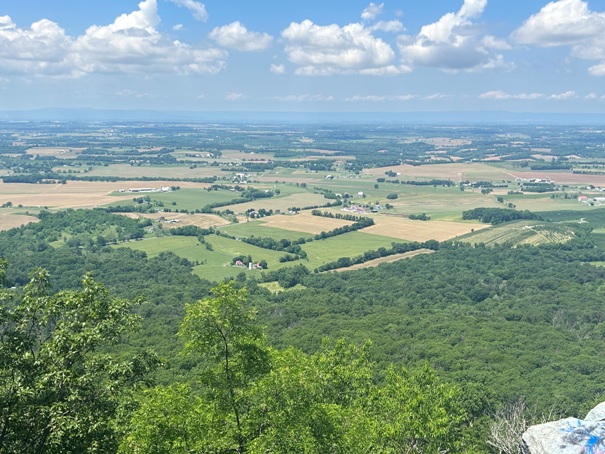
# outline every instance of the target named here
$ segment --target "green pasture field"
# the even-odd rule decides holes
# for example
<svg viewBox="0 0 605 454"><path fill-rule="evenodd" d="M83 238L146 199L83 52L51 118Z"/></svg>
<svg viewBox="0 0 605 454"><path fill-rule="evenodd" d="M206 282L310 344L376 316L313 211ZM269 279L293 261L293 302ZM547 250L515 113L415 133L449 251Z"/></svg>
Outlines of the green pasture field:
<svg viewBox="0 0 605 454"><path fill-rule="evenodd" d="M294 183L285 183L287 184L279 183L256 183L252 185L259 189L279 190L281 193L273 197L274 198L286 197L291 195L298 194L311 194L314 192L308 187L306 188L298 186Z"/></svg>
<svg viewBox="0 0 605 454"><path fill-rule="evenodd" d="M527 192L523 194L502 195L504 199L504 205L510 202L514 204L518 210L543 211L551 211L568 210L578 212L582 212L589 211L594 208L578 202L575 197L567 199L563 198L563 193L559 192L553 193L531 193ZM551 198L553 194L560 197Z"/></svg>
<svg viewBox="0 0 605 454"><path fill-rule="evenodd" d="M163 203L164 207L173 211L183 209L191 211L201 208L210 203L220 203L229 202L240 198L240 192L225 190L210 191L200 188L181 188L180 190L161 193L126 193L132 196L132 199L149 196L152 201L158 201ZM122 201L109 204L108 206L122 205L126 204ZM123 197L125 194L116 192L111 195L119 195Z"/></svg>
<svg viewBox="0 0 605 454"><path fill-rule="evenodd" d="M210 251L194 237L170 236L151 238L121 244L115 247L127 247L144 252L150 257L154 257L163 252L172 252L179 256L201 264L194 267L194 273L205 279L216 281L226 278L233 277L243 271L248 272L248 268L235 267L230 265L231 260L238 255L251 255L254 261L265 259L268 263L270 269L278 269L281 265L278 259L285 253L263 249L238 241L213 235L205 236L206 242L212 245L213 250Z"/></svg>
<svg viewBox="0 0 605 454"><path fill-rule="evenodd" d="M276 240L285 239L292 241L301 238L311 238L313 235L306 233L266 226L260 221L251 221L237 224L234 224L220 228L221 231L237 237L255 237L272 238Z"/></svg>
<svg viewBox="0 0 605 454"><path fill-rule="evenodd" d="M201 208L210 203L219 203L228 202L232 200L240 198L240 193L228 190L208 191L204 189L197 189L181 188L180 190L164 193L158 193L135 195L136 198L145 195L149 195L152 200L160 201L164 204L165 208L180 209L185 209L191 211ZM176 202L176 205L172 205L172 202Z"/></svg>
<svg viewBox="0 0 605 454"><path fill-rule="evenodd" d="M203 244L199 243L196 237L174 236L159 237L147 238L137 241L132 241L114 246L115 247L125 247L144 252L150 257L154 257L163 252L172 252L179 256L192 261L203 260L206 250Z"/></svg>
<svg viewBox="0 0 605 454"><path fill-rule="evenodd" d="M301 207L317 205L322 205L330 201L322 195L316 194L311 194L305 191L304 193L293 194L282 197L281 194L277 197L265 198L255 200L241 204L226 206L221 209L229 209L237 213L242 213L250 209L255 209L257 210L263 208L267 210L279 210L283 212L288 210L291 207Z"/></svg>
<svg viewBox="0 0 605 454"><path fill-rule="evenodd" d="M302 246L308 255L308 261L300 261L311 270L323 264L334 261L342 257L348 257L352 258L369 250L375 250L381 247L389 248L393 242L401 243L405 243L404 240L388 237L368 234L356 231L317 241L313 241Z"/></svg>
<svg viewBox="0 0 605 454"><path fill-rule="evenodd" d="M209 250L194 237L174 236L155 237L121 244L114 247L126 247L144 252L150 257L154 257L163 252L172 252L179 256L201 264L194 267L194 273L203 278L215 281L235 276L241 272L252 273L258 273L257 269L249 272L247 268L235 267L230 265L231 260L237 255L250 255L254 261L267 260L269 270L275 270L285 266L292 266L298 264L302 264L312 269L329 262L334 261L341 257L354 257L368 250L384 247L390 247L392 242L403 242L394 238L365 234L361 232L352 232L323 240L313 241L302 246L308 255L308 260L280 263L278 259L286 253L261 248L239 241L215 235L209 235L205 237L205 241L210 244L213 250Z"/></svg>
<svg viewBox="0 0 605 454"><path fill-rule="evenodd" d="M239 241L214 235L205 236L205 241L212 245L213 251L209 251L204 248L202 260L207 260L204 264L195 267L194 272L201 277L210 280L220 280L227 277L233 277L241 272L252 273L260 273L259 269L250 271L246 268L231 266L230 263L233 258L239 255L250 255L254 261L266 260L268 265L268 270L275 270L287 265L290 266L299 262L290 262L286 264L279 263L279 258L285 254L284 252L274 251L261 248Z"/></svg>
<svg viewBox="0 0 605 454"><path fill-rule="evenodd" d="M542 213L538 213L543 216L557 222L574 221L578 221L587 222L590 226L594 228L596 233L605 233L605 230L598 230L601 229L605 229L605 208L596 208L587 206L583 204L576 203L578 210L566 210Z"/></svg>

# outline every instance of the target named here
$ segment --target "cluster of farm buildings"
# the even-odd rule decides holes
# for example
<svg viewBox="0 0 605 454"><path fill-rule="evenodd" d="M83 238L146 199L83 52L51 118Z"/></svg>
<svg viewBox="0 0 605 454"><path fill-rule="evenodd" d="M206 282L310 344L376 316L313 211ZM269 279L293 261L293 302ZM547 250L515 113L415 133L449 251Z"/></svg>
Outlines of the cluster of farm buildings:
<svg viewBox="0 0 605 454"><path fill-rule="evenodd" d="M153 188L138 188L120 189L119 192L124 193L124 192L133 193L152 193L169 192L172 190L171 187L165 186L167 187Z"/></svg>

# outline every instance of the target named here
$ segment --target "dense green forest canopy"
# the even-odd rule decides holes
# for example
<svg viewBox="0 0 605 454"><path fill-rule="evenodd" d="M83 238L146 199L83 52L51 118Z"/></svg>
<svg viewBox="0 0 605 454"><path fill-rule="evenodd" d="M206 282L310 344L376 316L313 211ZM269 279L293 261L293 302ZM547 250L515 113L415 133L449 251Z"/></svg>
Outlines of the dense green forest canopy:
<svg viewBox="0 0 605 454"><path fill-rule="evenodd" d="M589 228L581 236L565 244L536 247L475 247L462 243L442 243L437 252L367 270L339 273L312 274L302 266L291 271L300 290L273 294L243 275L238 284L249 286L251 303L259 309L259 320L267 325L270 342L279 349L293 346L311 354L318 349L324 336L343 337L359 345L371 338L373 356L383 371L390 362L414 369L427 362L445 379L453 383L479 383L500 403L522 396L541 409L555 405L571 413L581 412L603 396L605 390L601 378L605 365L600 353L605 345L605 320L602 309L605 270L590 264L605 261L604 251L593 244ZM192 263L167 252L153 259L130 249L104 246L98 240L109 228L116 229L116 238L136 238L144 223L98 210L41 214L41 222L0 233L0 255L8 260L6 276L9 287L26 284L30 270L41 266L49 270L52 290L79 289L82 273L89 271L118 297L133 298L140 295L146 301L136 309L143 317L142 331L130 337L126 351L152 347L168 362L168 369L159 373L160 380L167 383L188 372L192 363L176 354L180 348L175 336L184 313L183 304L206 297L213 284L192 274Z"/></svg>

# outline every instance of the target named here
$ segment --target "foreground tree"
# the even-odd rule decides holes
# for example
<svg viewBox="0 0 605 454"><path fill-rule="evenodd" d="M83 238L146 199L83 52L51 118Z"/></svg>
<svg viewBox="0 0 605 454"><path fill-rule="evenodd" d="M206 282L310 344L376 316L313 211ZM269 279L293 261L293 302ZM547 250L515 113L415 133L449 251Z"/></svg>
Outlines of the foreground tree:
<svg viewBox="0 0 605 454"><path fill-rule="evenodd" d="M250 385L270 369L269 351L266 345L264 333L260 326L256 324L254 311L244 307L247 296L246 289L237 289L231 284L221 284L212 289L213 297L186 306L186 315L181 326L180 334L185 340L185 351L194 355L200 355L201 359L206 365L200 376L205 396L214 406L221 416L222 439L234 445L227 448L236 452L244 452L249 438L247 414L250 406L248 392Z"/></svg>
<svg viewBox="0 0 605 454"><path fill-rule="evenodd" d="M124 404L130 390L146 376L158 363L154 355L144 354L127 361L119 362L110 355L98 353L105 347L118 341L123 333L136 327L139 319L130 311L137 302L112 298L104 287L94 282L90 276L84 277L82 291L65 291L50 297L48 274L44 271L35 271L21 298L6 291L1 294L0 319L0 451L19 453L115 452L119 438L115 425L115 417L120 405ZM3 277L4 264L0 264L0 271Z"/></svg>

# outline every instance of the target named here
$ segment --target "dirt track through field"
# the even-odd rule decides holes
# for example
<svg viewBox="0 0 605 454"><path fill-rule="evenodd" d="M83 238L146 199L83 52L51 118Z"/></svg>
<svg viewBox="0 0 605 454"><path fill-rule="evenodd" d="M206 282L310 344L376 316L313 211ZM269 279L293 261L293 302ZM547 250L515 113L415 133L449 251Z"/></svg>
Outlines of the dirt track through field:
<svg viewBox="0 0 605 454"><path fill-rule="evenodd" d="M375 267L383 263L392 263L400 260L414 257L420 255L433 253L434 251L427 249L420 249L420 250L384 257L373 260L360 264L354 265L350 267L344 268L340 268L332 271L340 272Z"/></svg>

